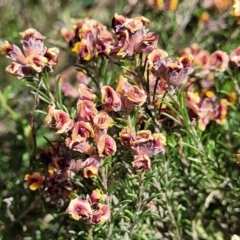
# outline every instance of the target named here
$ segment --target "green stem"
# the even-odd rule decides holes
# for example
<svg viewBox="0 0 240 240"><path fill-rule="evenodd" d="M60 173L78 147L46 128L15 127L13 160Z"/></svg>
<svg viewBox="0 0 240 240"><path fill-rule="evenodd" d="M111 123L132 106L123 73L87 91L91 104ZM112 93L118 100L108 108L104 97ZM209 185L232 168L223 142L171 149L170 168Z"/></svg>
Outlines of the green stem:
<svg viewBox="0 0 240 240"><path fill-rule="evenodd" d="M18 120L19 117L17 113L15 112L14 111L7 103L5 100L3 95L1 91L0 92L0 99L2 107L8 112L15 121Z"/></svg>
<svg viewBox="0 0 240 240"><path fill-rule="evenodd" d="M136 211L135 212L133 221L130 227L131 231L130 229L129 239L133 239L133 235L136 231L135 226L137 225L140 213L141 212L141 208L143 204L143 200L144 184L144 171L141 171L139 175L139 185L137 197Z"/></svg>
<svg viewBox="0 0 240 240"><path fill-rule="evenodd" d="M32 131L32 136L33 144L32 151L30 157L30 170L33 165L34 162L36 162L36 155L37 147L36 130L34 120L34 115L37 107L39 103L39 98L38 94L41 87L43 83L43 81L42 77L41 77L39 82L37 90L34 96L34 102L33 107L30 113L30 118L29 120Z"/></svg>

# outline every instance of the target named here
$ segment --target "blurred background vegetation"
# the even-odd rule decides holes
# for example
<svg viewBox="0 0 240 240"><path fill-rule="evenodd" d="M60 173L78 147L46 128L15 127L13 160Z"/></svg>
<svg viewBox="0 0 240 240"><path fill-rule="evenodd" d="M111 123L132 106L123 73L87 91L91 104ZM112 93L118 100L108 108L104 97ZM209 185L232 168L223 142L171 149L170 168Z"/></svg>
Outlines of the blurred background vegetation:
<svg viewBox="0 0 240 240"><path fill-rule="evenodd" d="M151 30L159 33L159 47L168 52L170 56L176 56L180 50L196 42L203 48L212 52L219 49L229 52L240 45L240 33L237 19L230 15L228 10L221 10L215 8L205 9L199 0L188 0L180 1L176 11L161 11L146 4L148 1L132 0L21 0L0 0L0 44L6 40L18 45L20 40L19 32L31 27L36 29L48 38L45 43L48 47L55 46L60 48L59 64L55 68L52 77L53 85L56 76L75 64L76 57L71 54L67 45L60 36L60 29L64 26L71 28L70 18L83 18L87 17L96 19L104 24L110 29L112 16L116 13L130 17L142 15L152 20L149 26ZM143 238L136 235L133 239L230 239L233 234L240 234L239 167L236 163L235 154L240 146L240 133L239 100L229 114L229 122L221 128L213 122L202 135L203 144L217 162L199 166L194 163L186 164L176 151L170 149L166 161L168 166L161 166L171 174L163 181L168 181L170 185L165 187L173 192L179 192L177 196L167 196L170 198L156 201L164 211L161 221L150 217L143 221L139 233ZM51 206L46 207L41 205L38 194L24 188L24 174L29 172L29 155L32 150L32 138L28 120L29 112L33 104L33 96L29 94L29 90L24 81L20 81L4 72L9 62L5 57L0 57L0 143L0 239L10 240L15 239L90 239L88 234L84 238L74 235L74 226L65 229L65 226L70 226L69 217L60 214L52 222L52 216L46 214L51 212ZM38 148L47 144L43 136L51 138L49 128L43 123L45 115L37 112L37 138ZM217 84L217 88L232 90L236 87L231 81L229 75L223 75ZM114 237L108 239L129 239L122 234L127 226L118 219L112 222L117 226ZM177 221L171 226L168 219L164 205L168 201L177 206L171 214L179 214L173 218ZM211 19L211 24L207 26L201 20L201 15L207 11ZM95 228L96 237L91 239L107 239L99 226ZM156 177L159 184L154 183L150 189L156 193L162 189L160 177ZM170 132L168 140L173 149L177 144L178 138ZM79 229L89 230L81 223L77 223ZM184 155L197 155L191 150L187 150ZM147 231L149 225L154 226L155 232ZM176 235L167 234L175 227ZM202 229L198 229L198 221L202 221ZM194 238L194 231L203 233ZM240 75L238 70L235 74L238 81ZM131 189L131 184L123 181L122 186L129 184ZM47 108L43 103L43 112ZM133 186L138 187L133 179ZM123 232L116 233L120 228ZM159 166L155 164L156 172ZM130 211L132 206L128 205Z"/></svg>

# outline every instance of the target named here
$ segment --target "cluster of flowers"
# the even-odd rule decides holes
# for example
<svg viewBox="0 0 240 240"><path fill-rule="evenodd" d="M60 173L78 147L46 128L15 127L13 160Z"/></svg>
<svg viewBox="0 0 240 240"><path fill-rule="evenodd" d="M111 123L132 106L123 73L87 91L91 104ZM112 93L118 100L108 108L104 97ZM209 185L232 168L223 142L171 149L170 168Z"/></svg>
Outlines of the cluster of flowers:
<svg viewBox="0 0 240 240"><path fill-rule="evenodd" d="M159 153L165 152L164 151L164 145L166 144L166 140L164 136L160 133L156 133L152 134L150 130L143 130L136 132L128 127L125 127L120 133L120 139L121 143L129 149L134 155L134 160L132 164L134 168L146 170L151 170L151 164L150 157L151 157Z"/></svg>
<svg viewBox="0 0 240 240"><path fill-rule="evenodd" d="M80 63L89 61L96 57L103 55L109 55L110 51L110 45L112 44L113 40L112 34L107 30L106 26L103 25L95 20L91 19L76 19L72 21L74 25L72 30L68 30L67 28L61 28L61 34L68 43L71 48L73 52L75 52L79 55L78 62Z"/></svg>
<svg viewBox="0 0 240 240"><path fill-rule="evenodd" d="M106 195L101 193L100 189L95 189L85 200L80 198L76 198L72 200L71 201L66 211L67 212L71 215L74 220L77 220L82 219L88 223L94 223L92 224L100 223L100 224L105 222L109 219L110 215L110 211L109 207L105 204L103 204L107 199Z"/></svg>
<svg viewBox="0 0 240 240"><path fill-rule="evenodd" d="M166 58L168 55L168 53L160 49L156 49L150 53L147 58L148 58L148 64L149 68L155 77L155 81L160 78L165 80L169 87L171 86L175 87L180 85L183 84L186 79L186 77L192 70L191 65L193 58L191 54L186 55L174 61L170 58Z"/></svg>
<svg viewBox="0 0 240 240"><path fill-rule="evenodd" d="M182 56L187 56L190 54L194 56L192 66L193 64L194 70L192 76L189 80L189 86L187 89L187 96L186 100L189 111L190 117L194 118L198 118L199 129L204 131L207 125L210 121L215 121L219 124L223 124L227 118L227 112L230 106L234 103L237 95L233 92L223 98L219 100L216 95L214 89L215 83L215 79L220 72L224 72L228 69L230 62L233 67L240 67L240 47L238 47L232 51L229 55L225 52L218 50L211 54L206 50L201 50L197 44L192 44L192 46L183 50L181 53ZM196 85L200 85L200 89L196 87ZM196 83L195 85L192 83Z"/></svg>
<svg viewBox="0 0 240 240"><path fill-rule="evenodd" d="M133 108L142 106L145 102L147 97L146 93L142 89L135 85L129 83L126 78L120 77L115 91L111 86L101 86L101 102L103 110L99 111L96 109L94 101L96 97L93 91L83 84L79 84L79 89L80 96L77 105L77 110L75 118L71 118L70 115L62 110L58 110L53 106L48 106L48 114L46 117L46 121L51 126L57 129L57 134L67 133L65 140L66 146L74 151L80 152L89 156L82 164L83 172L85 178L96 176L97 174L103 158L107 156L113 156L117 149L117 145L115 141L111 136L107 134L108 128L112 126L114 122L112 118L109 114L120 111L124 114L129 113ZM129 137L129 143L136 156L141 157L144 155L150 157L164 150L163 146L165 143L164 137L160 134L155 134L151 135L149 132L141 131L134 136L133 130ZM150 170L150 164L147 168L135 163L141 161L140 157L138 161L134 160L133 165L134 168L141 169ZM138 144L144 143L145 153ZM122 133L120 133L120 139Z"/></svg>
<svg viewBox="0 0 240 240"><path fill-rule="evenodd" d="M88 155L89 157L84 161L82 166L84 175L85 178L96 176L98 172L98 169L101 164L102 159L106 156L113 156L116 151L116 142L111 136L107 134L108 128L112 126L113 120L105 110L98 111L95 105L94 100L96 97L92 90L88 88L85 84L80 84L79 87L80 97L77 104L77 111L74 119L70 117L70 115L62 110L55 109L54 105L48 107L48 114L45 120L52 127L56 128L57 130L56 134L65 134L65 140L66 146L74 151ZM112 102L112 105L115 110L119 110L120 99L117 99L118 102ZM108 97L105 89L108 87L102 87L102 96L103 100Z"/></svg>
<svg viewBox="0 0 240 240"><path fill-rule="evenodd" d="M43 72L46 68L48 71L52 71L52 66L56 64L58 60L58 56L59 52L58 48L53 47L47 49L44 45L43 40L46 38L36 30L32 28L30 28L20 33L22 39L21 43L22 43L23 52L19 47L6 41L5 42L2 48L2 54L17 62L12 62L8 67L7 65L6 71L14 75L19 79L23 78L25 76L34 75L37 73Z"/></svg>
<svg viewBox="0 0 240 240"><path fill-rule="evenodd" d="M121 15L115 14L115 15L112 21L112 29L116 36L116 39L114 39L111 33L107 31L105 26L94 20L85 19L83 20L75 20L74 23L73 30L68 30L64 27L61 31L61 33L64 38L69 44L73 51L77 53L79 57L77 62L82 63L91 60L95 57L103 55L107 57L114 58L120 57L131 56L135 53L148 53L155 49L157 44L158 39L158 35L156 33L148 31L145 26L149 24L149 20L143 17L136 17L132 19L127 18Z"/></svg>
<svg viewBox="0 0 240 240"><path fill-rule="evenodd" d="M52 147L47 148L42 152L40 156L40 160L44 162L48 167L48 175L46 178L41 172L35 172L31 174L25 174L25 183L30 189L34 191L40 187L44 186L44 195L45 200L55 204L60 207L64 206L66 201L70 201L68 200L72 198L66 211L70 213L73 219L77 220L82 219L89 223L103 223L109 219L110 213L110 209L106 204L102 204L106 201L107 197L106 195L101 193L100 189L95 189L89 197L88 195L86 200L79 198L74 198L74 190L76 190L74 185L69 178L73 176L81 167L82 160L71 160L68 155L68 159L66 158L66 154L61 151L66 150L64 146L56 142L54 142ZM63 156L61 152L64 154Z"/></svg>
<svg viewBox="0 0 240 240"><path fill-rule="evenodd" d="M219 50L211 54L205 50L200 50L196 44L182 51L180 58L174 61L168 57L168 53L162 50L157 48L157 42L158 38L156 33L150 32L145 27L149 20L142 17L138 17L131 19L115 14L112 23L112 29L116 36L114 41L109 42L108 49L110 49L109 53L103 55L108 58L123 57L130 57L134 54L144 53L147 60L148 72L145 68L145 75L148 74L149 83L148 94L152 95L148 99L155 99L154 104L162 105L159 97L154 97L154 95L162 96L170 87L176 87L183 84L187 84L187 80L186 76L193 72L193 77L188 80L188 84L200 79L201 87L205 89L198 92L191 87L187 88L187 97L186 99L189 112L191 118L199 118L199 129L204 130L209 122L213 120L220 124L225 122L228 108L232 103L235 97L233 93L219 101L211 88L215 85L214 78L215 74L226 70L230 61L234 63L238 66L240 65L239 55L240 49L239 47L232 51L229 57L227 53ZM135 102L134 106L141 106L146 100L146 96L144 88L141 83L143 80L135 81L140 84L132 86L128 90L129 84L125 77L120 76L117 85L116 92L120 94L122 103L125 108L132 109L131 103L129 106L127 95L132 91L134 96L138 96L139 104ZM84 32L85 30L85 22L76 32ZM90 20L81 20L87 22ZM81 52L77 53L81 56Z"/></svg>
<svg viewBox="0 0 240 240"><path fill-rule="evenodd" d="M138 54L139 60L134 69L129 67L126 74L119 76L115 90L110 86L100 86L100 100L96 97L96 92L88 86L88 81L79 83L78 92L73 94L78 97L76 113L73 117L66 110L56 109L56 105L48 105L46 120L65 141L61 146L53 144L41 157L48 170L48 176L44 177L38 172L24 176L29 189L35 190L47 180L46 192L53 196L64 195L73 198L74 186L71 180L75 173L82 170L84 178L91 178L97 176L99 168L103 163L105 157L114 156L117 150L117 144L115 140L119 137L121 144L133 154L132 167L139 170L151 170L151 157L159 153L163 153L166 140L162 133L153 133L148 130L142 130L136 131L129 121L128 126L123 126L119 134L115 131L111 131L112 137L109 130L115 123L116 116L129 116L132 110L154 104L157 109L163 107L161 103L162 96L184 83L187 87L186 101L190 117L199 119L199 127L204 131L209 121L214 120L221 124L226 120L227 110L231 102L228 98L221 99L219 102L212 89L214 85L214 76L219 72L225 71L230 61L239 66L240 62L239 56L240 48L235 49L230 56L220 50L212 54L204 50L200 50L196 45L182 51L181 55L176 61L168 57L168 53L157 48L158 34L150 31L145 27L150 21L143 17L127 18L116 13L112 21L112 28L115 35L115 39L106 27L94 20L75 20L73 30L62 29L62 34L74 52L78 52L78 63L86 63L101 56L114 59L127 57L131 58L134 54ZM44 37L34 29L28 29L23 34L23 48L26 58L19 48L6 42L2 50L4 54L20 63L11 63L15 66L19 66L18 70L11 73L20 78L30 74L34 75L52 67L57 61L58 50L54 48L47 50L43 44ZM110 211L108 206L101 203L107 199L96 189L86 200L78 198L72 200L67 210L75 220L82 219L90 223L101 223L109 219ZM198 92L190 84L200 79L204 91ZM71 154L66 157L63 149L71 149ZM143 74L138 75L138 68L143 68ZM192 77L187 81L187 76L192 72ZM191 69L192 63L195 70Z"/></svg>
<svg viewBox="0 0 240 240"><path fill-rule="evenodd" d="M44 189L44 196L47 201L51 201L53 204L59 197L63 200L67 200L73 197L73 193L75 189L75 185L71 182L70 178L74 176L77 171L81 168L81 160L74 160L73 155L66 150L68 150L64 144L59 142L52 142L50 147L44 148L41 152L39 156L38 161L42 163L47 170L48 174L47 175L40 172L34 172L31 174L25 174L25 182L26 186L30 189L34 191L42 186Z"/></svg>

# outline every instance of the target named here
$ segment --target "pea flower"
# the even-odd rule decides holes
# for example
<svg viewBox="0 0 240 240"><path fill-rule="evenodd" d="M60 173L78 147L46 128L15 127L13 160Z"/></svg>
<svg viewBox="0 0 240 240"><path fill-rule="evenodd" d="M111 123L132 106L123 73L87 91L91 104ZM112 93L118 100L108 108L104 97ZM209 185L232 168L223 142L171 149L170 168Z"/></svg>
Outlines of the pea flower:
<svg viewBox="0 0 240 240"><path fill-rule="evenodd" d="M100 189L95 189L91 194L89 197L90 200L92 204L97 203L104 201L105 201L107 196L106 195L102 193Z"/></svg>
<svg viewBox="0 0 240 240"><path fill-rule="evenodd" d="M31 174L26 174L24 180L26 181L26 185L28 186L30 190L34 191L40 187L43 183L44 179L44 175L43 177L42 174L38 172L35 172Z"/></svg>
<svg viewBox="0 0 240 240"><path fill-rule="evenodd" d="M107 30L106 26L103 25L95 20L91 19L74 19L73 21L74 25L72 31L67 30L69 29L64 28L61 30L61 34L65 40L69 43L69 45L72 49L72 51L78 54L78 62L83 63L88 62L94 58L103 55L108 56L111 49L111 45L114 41L111 33Z"/></svg>
<svg viewBox="0 0 240 240"><path fill-rule="evenodd" d="M238 47L231 52L230 57L230 61L235 63L239 68L240 66L240 46Z"/></svg>
<svg viewBox="0 0 240 240"><path fill-rule="evenodd" d="M127 147L134 155L134 159L132 163L133 168L150 171L151 169L151 162L150 157L151 157L159 153L163 153L165 149L164 150L164 145L166 145L166 138L160 133L156 133L152 134L150 130L143 130L139 131L136 133L128 127L125 127L119 134L120 139L121 143Z"/></svg>
<svg viewBox="0 0 240 240"><path fill-rule="evenodd" d="M94 136L94 131L92 126L89 122L81 121L77 121L79 122L75 122L72 130L72 134L71 136L72 140L76 139L77 136L80 136L86 138L86 139L91 137L92 139Z"/></svg>
<svg viewBox="0 0 240 240"><path fill-rule="evenodd" d="M160 1L158 0L147 0L147 5L148 5L153 8L156 8L163 11L175 11L178 5L178 0L163 0L165 1L161 0Z"/></svg>
<svg viewBox="0 0 240 240"><path fill-rule="evenodd" d="M100 159L98 155L92 155L83 162L83 176L86 178L91 178L97 176L99 167L100 165Z"/></svg>
<svg viewBox="0 0 240 240"><path fill-rule="evenodd" d="M177 86L181 85L185 81L186 77L191 71L191 64L193 60L193 56L191 54L187 55L185 55L177 60L176 61L172 61L172 59L168 58L164 59L167 55L168 54L164 51L159 49L156 49L156 50L149 54L148 58L149 68L153 73L156 76L162 78L166 81L168 85L176 87Z"/></svg>
<svg viewBox="0 0 240 240"><path fill-rule="evenodd" d="M85 84L81 83L80 82L78 89L78 90L80 94L80 99L85 100L94 101L96 97L96 95L95 95L93 90L87 87Z"/></svg>
<svg viewBox="0 0 240 240"><path fill-rule="evenodd" d="M158 133L152 134L149 130L145 130L143 131L139 131L133 141L130 143L132 151L137 155L146 155L149 157L151 157L159 153L163 153L164 151L164 145L166 145L166 140L164 136L160 133Z"/></svg>
<svg viewBox="0 0 240 240"><path fill-rule="evenodd" d="M106 200L106 195L101 193L99 189L95 189L91 194L90 196L87 196L86 200L79 198L72 199L66 211L67 212L71 215L74 220L78 220L82 219L89 223L97 224L101 224L105 222L109 219L111 213L109 207L105 204L101 203Z"/></svg>
<svg viewBox="0 0 240 240"><path fill-rule="evenodd" d="M76 198L72 200L71 201L66 211L67 212L71 215L73 219L78 221L78 220L82 219L86 220L90 220L92 217L92 213L93 215L92 209L90 203L86 200L84 200L80 198Z"/></svg>
<svg viewBox="0 0 240 240"><path fill-rule="evenodd" d="M97 110L95 107L95 106L94 102L87 100L79 100L77 104L77 112L76 117L77 121L84 121L93 123L93 119L96 115L98 111Z"/></svg>
<svg viewBox="0 0 240 240"><path fill-rule="evenodd" d="M200 68L205 69L209 69L210 65L210 54L209 52L205 50L202 50L194 57L193 64Z"/></svg>
<svg viewBox="0 0 240 240"><path fill-rule="evenodd" d="M210 59L210 63L213 69L215 69L221 71L225 71L227 69L229 61L229 56L225 52L218 50L211 54Z"/></svg>
<svg viewBox="0 0 240 240"><path fill-rule="evenodd" d="M151 22L147 18L143 17L136 17L132 19L123 17L122 15L115 14L112 20L112 28L116 35L116 41L113 45L110 55L123 57L127 56L131 56L135 53L149 53L156 48L157 44L158 38L157 34L148 31L145 26Z"/></svg>
<svg viewBox="0 0 240 240"><path fill-rule="evenodd" d="M98 113L97 114L94 118L93 121L94 126L98 128L99 129L108 129L108 127L111 127L113 123L113 119L109 116L107 112L103 111L102 111Z"/></svg>
<svg viewBox="0 0 240 240"><path fill-rule="evenodd" d="M74 124L74 122L69 115L62 110L56 110L54 105L49 105L47 109L48 113L46 117L45 116L45 120L50 126L55 128L59 130L55 133L58 134L65 133L69 131L73 128Z"/></svg>
<svg viewBox="0 0 240 240"><path fill-rule="evenodd" d="M225 123L227 119L227 114L228 106L230 105L227 99L223 98L224 99L221 99L219 104L217 108L217 115L215 116L215 120L218 124L222 124L221 125Z"/></svg>
<svg viewBox="0 0 240 240"><path fill-rule="evenodd" d="M134 161L132 163L133 168L140 170L144 170L149 171L151 170L151 161L147 155L145 154L143 155L135 155L134 157Z"/></svg>
<svg viewBox="0 0 240 240"><path fill-rule="evenodd" d="M147 58L148 60L149 68L150 70L155 69L153 70L158 71L165 62L164 57L165 59L168 55L168 53L163 50L159 49L156 49L154 50L149 54Z"/></svg>
<svg viewBox="0 0 240 240"><path fill-rule="evenodd" d="M144 90L139 88L138 86L133 85L129 87L127 92L126 93L126 97L125 102L124 104L126 108L129 108L129 106L141 106L146 102L147 96Z"/></svg>
<svg viewBox="0 0 240 240"><path fill-rule="evenodd" d="M119 134L120 140L122 144L128 147L130 147L130 145L133 140L135 136L135 135L131 129L129 128L131 127L125 127Z"/></svg>
<svg viewBox="0 0 240 240"><path fill-rule="evenodd" d="M122 104L120 97L118 95L114 89L109 86L103 86L101 89L101 101L102 103L105 107L106 111L120 111Z"/></svg>
<svg viewBox="0 0 240 240"><path fill-rule="evenodd" d="M116 143L112 137L106 134L103 134L98 140L97 144L98 152L100 157L105 156L111 156L115 154L117 148Z"/></svg>
<svg viewBox="0 0 240 240"><path fill-rule="evenodd" d="M89 144L86 140L86 138L80 136L76 136L74 139L68 138L65 139L66 146L71 149L75 151L76 151L90 155L92 155L94 151L94 150L93 146Z"/></svg>
<svg viewBox="0 0 240 240"><path fill-rule="evenodd" d="M8 66L7 65L6 71L14 75L19 79L23 78L24 76L33 75L37 73L43 72L45 69L52 72L52 66L58 62L58 57L59 51L56 47L47 49L44 45L43 40L46 38L40 34L37 30L30 28L21 33L20 34L23 40L22 41L23 52L19 47L6 41L5 42L2 48L2 54L15 61Z"/></svg>
<svg viewBox="0 0 240 240"><path fill-rule="evenodd" d="M97 223L101 224L106 222L109 218L110 216L110 212L111 214L109 207L107 205L99 203L98 205L98 209L97 210L93 212L92 220L91 221L96 224Z"/></svg>

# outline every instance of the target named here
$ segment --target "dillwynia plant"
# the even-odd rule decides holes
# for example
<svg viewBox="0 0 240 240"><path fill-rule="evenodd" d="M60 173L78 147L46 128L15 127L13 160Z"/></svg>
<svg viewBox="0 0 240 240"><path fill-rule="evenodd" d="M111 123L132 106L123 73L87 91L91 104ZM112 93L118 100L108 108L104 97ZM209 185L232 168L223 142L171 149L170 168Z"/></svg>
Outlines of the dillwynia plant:
<svg viewBox="0 0 240 240"><path fill-rule="evenodd" d="M30 123L34 145L30 158L30 172L25 175L26 186L31 190L39 190L42 201L54 205L64 213L63 207L73 220L81 220L85 225L78 228L74 225L71 233L93 238L95 234L103 239L138 239L159 239L164 236L182 240L191 231L198 235L206 235L201 219L205 211L198 213L191 207L187 210L192 193L188 192L186 203L175 204L177 195L186 194L178 189L184 183L179 181L179 187L173 184L180 175L174 175L175 164L172 159L181 157L180 165L186 175L181 179L191 182L198 181L191 172L191 167L196 168L201 177L209 173L208 165L214 166L215 157L204 145L201 135L211 121L221 125L226 122L229 109L233 106L236 99L236 92L226 92L219 97L216 93L215 82L226 70L231 74L240 64L240 47L233 49L230 55L220 50L210 53L195 44L181 51L180 56L174 59L170 58L167 52L158 48L158 34L146 28L150 21L144 17L127 18L116 13L112 20L112 33L103 25L95 20L87 19L76 19L72 30L62 29L61 34L78 58L76 62L78 85L76 89L60 77L54 87L50 85L49 74L58 60L59 49L55 48L45 48L43 41L45 37L35 29L28 29L21 33L23 51L17 46L6 41L1 52L14 61L5 70L20 79L25 78L34 95L34 105L30 115ZM46 139L47 146L39 150L37 145L34 113L38 110L40 100L46 104L47 112L44 120L55 134L55 140ZM64 101L63 95L68 95L73 101ZM206 184L217 184L210 179ZM88 231L83 231L84 226ZM202 208L206 207L203 202Z"/></svg>

